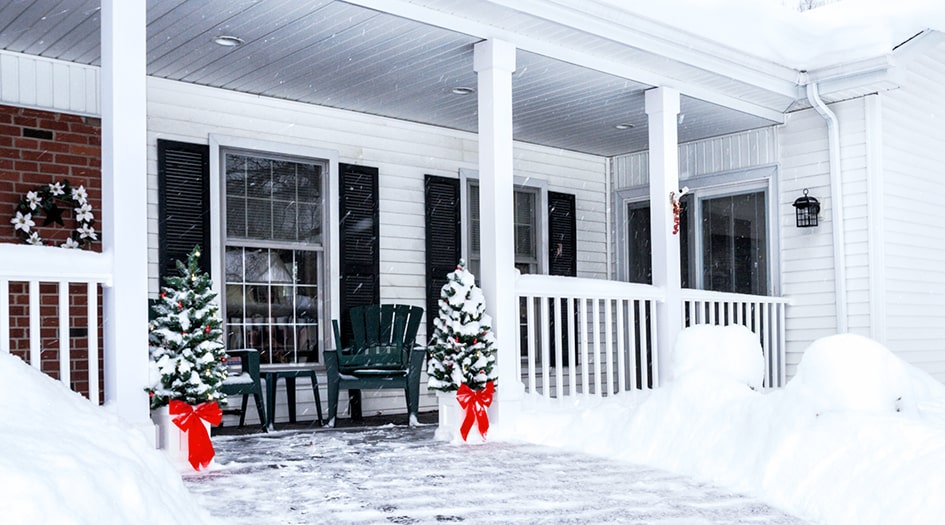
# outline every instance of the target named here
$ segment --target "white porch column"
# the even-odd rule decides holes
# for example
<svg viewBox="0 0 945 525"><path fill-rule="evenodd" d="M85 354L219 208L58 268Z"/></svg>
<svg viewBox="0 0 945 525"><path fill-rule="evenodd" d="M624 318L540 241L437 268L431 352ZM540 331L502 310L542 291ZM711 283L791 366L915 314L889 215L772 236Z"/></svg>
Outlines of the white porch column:
<svg viewBox="0 0 945 525"><path fill-rule="evenodd" d="M515 293L513 222L513 191L512 87L511 76L515 69L515 47L506 42L488 39L475 45L474 68L478 75L478 116L481 238L481 259L480 280L486 300L486 310L493 320L497 346L498 391L492 412L500 420L505 409L499 407L508 400L522 399L524 388L519 377L519 360L515 339L518 333L517 303Z"/></svg>
<svg viewBox="0 0 945 525"><path fill-rule="evenodd" d="M682 326L681 279L681 267L678 235L673 234L674 215L670 192L679 192L677 117L679 110L679 91L669 88L653 88L645 93L645 109L648 115L649 139L649 180L651 215L652 273L653 285L665 290L665 302L657 304L657 318L658 324L656 338L658 346L659 380L662 385L667 378L667 367L676 337Z"/></svg>
<svg viewBox="0 0 945 525"><path fill-rule="evenodd" d="M105 255L112 259L113 285L104 289L104 354L105 400L129 423L144 430L151 429L148 437L154 438L149 415L149 402L145 389L148 379L147 244L146 125L146 3L142 1L103 0L101 7L102 86L101 93L102 123L102 210L101 233Z"/></svg>

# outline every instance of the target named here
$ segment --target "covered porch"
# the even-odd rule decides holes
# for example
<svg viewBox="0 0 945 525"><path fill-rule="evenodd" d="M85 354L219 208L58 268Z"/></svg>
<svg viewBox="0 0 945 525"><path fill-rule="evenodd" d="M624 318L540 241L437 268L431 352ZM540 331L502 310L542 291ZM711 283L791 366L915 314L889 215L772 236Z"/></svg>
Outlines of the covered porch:
<svg viewBox="0 0 945 525"><path fill-rule="evenodd" d="M42 347L33 328L43 324L41 283L57 283L60 379L70 380L70 288L87 287L89 398L98 402L98 354L102 354L103 399L132 423L147 425L147 296L158 293L157 228L153 182L155 142L165 136L247 148L272 141L297 124L286 108L308 105L331 108L349 120L343 132L390 125L372 116L443 130L436 147L463 159L453 164L437 160L416 169L475 181L478 194L478 273L496 329L501 383L497 405L499 415L529 391L546 396L603 395L658 386L677 331L694 323L743 323L757 333L766 354L766 385L776 387L785 382L785 299L778 297L777 279L769 272L765 295L751 295L682 288L679 236L674 233L674 196L680 196L680 143L779 125L798 94L793 70L745 59L659 25L621 16L605 2L590 2L587 9L545 5L528 9L494 1L457 6L443 2L332 1L305 8L283 3L126 4L77 0L52 28L42 25L43 6L8 15L30 31L60 31L77 40L59 46L26 45L13 38L2 42L5 85L4 102L102 116L102 254L0 244L0 351L11 352L10 331L21 322L11 312L9 284L28 287L30 360L40 367ZM535 193L545 205L550 190L576 188L575 228L563 254L541 225L529 271L521 274L514 230L515 191L534 183L535 159L523 171L522 150L548 164L566 164L576 157L600 170L569 181L566 168L552 168ZM626 235L614 168L616 157L648 151L646 194L650 216L652 282L629 284L617 237ZM384 243L384 224L400 214L398 206L381 201L380 297L425 304L428 283L441 276L423 268L423 249L396 250ZM336 187L326 186L319 329L320 348L330 346L326 320L339 317L345 302ZM196 112L184 123L170 98L178 91L193 99L236 92L271 108L282 128L259 126L252 136L220 143L223 134L242 135L251 126ZM330 177L336 175L339 162L393 164L394 155L355 137L325 156ZM222 224L210 227L212 274L221 297L226 297ZM59 96L77 91L91 77L100 97ZM317 149L329 138L302 134L289 139ZM769 193L769 221L777 223L780 194ZM226 47L212 40L236 35L235 46ZM225 198L218 183L209 198L218 204ZM555 271L551 260L563 255L571 261ZM74 27L92 27L80 39ZM515 30L502 29L508 19L516 21ZM393 177L415 177L391 168ZM102 314L95 302L103 290ZM30 83L29 74L48 80ZM457 252L469 257L468 245Z"/></svg>

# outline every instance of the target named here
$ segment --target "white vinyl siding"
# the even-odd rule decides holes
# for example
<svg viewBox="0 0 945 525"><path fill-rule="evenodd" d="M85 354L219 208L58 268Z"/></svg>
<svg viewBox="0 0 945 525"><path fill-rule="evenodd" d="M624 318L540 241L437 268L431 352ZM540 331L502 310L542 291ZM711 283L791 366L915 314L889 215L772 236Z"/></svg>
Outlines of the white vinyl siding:
<svg viewBox="0 0 945 525"><path fill-rule="evenodd" d="M0 103L17 106L99 117L100 113L99 91L100 87L100 71L98 67L66 62L0 50Z"/></svg>
<svg viewBox="0 0 945 525"><path fill-rule="evenodd" d="M902 88L882 93L882 132L884 177L886 285L887 345L903 358L927 371L940 380L945 380L945 210L941 194L945 181L945 109L942 95L945 84L945 44L940 43L926 54L908 61Z"/></svg>
<svg viewBox="0 0 945 525"><path fill-rule="evenodd" d="M735 171L777 163L777 132L774 126L692 142L680 144L678 149L679 161L679 176L681 181L694 177L724 172ZM648 184L648 151L613 157L614 168L615 189L629 188Z"/></svg>
<svg viewBox="0 0 945 525"><path fill-rule="evenodd" d="M781 156L781 195L779 200L781 217L781 276L782 294L791 299L791 306L787 309L786 356L788 378L793 375L804 350L815 339L837 333L834 276L832 201L830 190L828 141L825 120L813 110L790 113L779 134L779 148ZM796 228L793 201L802 195L805 188L820 202L819 226L814 228ZM837 104L830 106L833 111L838 111ZM846 132L841 119L841 133Z"/></svg>
<svg viewBox="0 0 945 525"><path fill-rule="evenodd" d="M338 151L338 161L379 168L380 264L380 301L425 306L424 174L458 178L460 169L477 169L477 137L473 134L340 110L149 78L148 100L149 254L149 291L157 294L157 186L156 139L161 138L206 144L210 133ZM597 278L606 278L605 176L608 159L516 142L514 153L515 175L543 182L549 191L576 193L579 276ZM364 414L406 411L402 391L381 389L364 398ZM311 391L303 381L298 390L300 411L311 401ZM421 411L436 407L436 400L422 385ZM286 416L284 389L280 389L277 413L280 421ZM344 398L339 409L345 411Z"/></svg>

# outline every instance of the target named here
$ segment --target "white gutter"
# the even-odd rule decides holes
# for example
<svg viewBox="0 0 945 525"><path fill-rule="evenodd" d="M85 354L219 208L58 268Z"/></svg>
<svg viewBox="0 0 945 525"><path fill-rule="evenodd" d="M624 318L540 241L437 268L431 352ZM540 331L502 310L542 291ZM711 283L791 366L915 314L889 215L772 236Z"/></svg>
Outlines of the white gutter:
<svg viewBox="0 0 945 525"><path fill-rule="evenodd" d="M825 121L828 129L829 171L831 191L831 215L833 226L833 244L836 315L837 319L837 333L844 333L848 331L846 277L845 239L843 220L843 202L839 123L837 117L826 105L820 97L817 82L809 82L807 86L807 97L813 107Z"/></svg>

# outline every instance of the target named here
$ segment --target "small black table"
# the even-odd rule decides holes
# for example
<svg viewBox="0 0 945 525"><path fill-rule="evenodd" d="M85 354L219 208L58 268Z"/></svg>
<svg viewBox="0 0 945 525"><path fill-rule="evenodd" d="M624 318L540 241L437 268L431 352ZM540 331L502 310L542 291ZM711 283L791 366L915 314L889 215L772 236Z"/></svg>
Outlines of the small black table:
<svg viewBox="0 0 945 525"><path fill-rule="evenodd" d="M265 377L267 396L267 428L273 429L275 418L276 396L277 384L280 378L284 378L287 390L287 399L289 414L289 422L296 423L296 379L300 377L309 377L312 385L317 414L317 421L320 426L323 421L321 403L316 372L313 365L276 365L263 367L260 372Z"/></svg>

